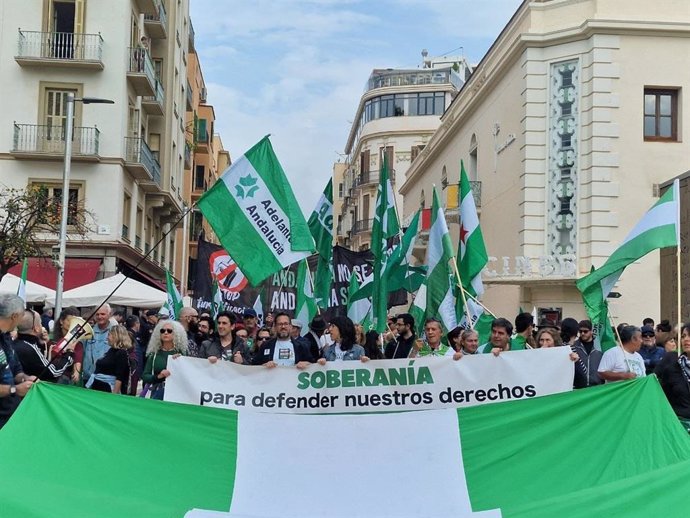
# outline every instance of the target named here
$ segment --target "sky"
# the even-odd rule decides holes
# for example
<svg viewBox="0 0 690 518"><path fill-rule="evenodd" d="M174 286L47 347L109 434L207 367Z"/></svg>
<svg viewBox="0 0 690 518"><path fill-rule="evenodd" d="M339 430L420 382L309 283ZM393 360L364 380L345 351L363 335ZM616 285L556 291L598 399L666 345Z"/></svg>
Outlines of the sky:
<svg viewBox="0 0 690 518"><path fill-rule="evenodd" d="M271 141L305 215L309 216L331 175L334 162L344 160L343 151L365 84L373 68L414 68L421 65L423 49L427 49L430 57L448 55L464 55L470 63L478 63L520 4L521 0L299 0L190 0L196 47L208 92L208 103L213 105L217 119L215 126L232 158L237 158L265 135L271 133Z"/></svg>

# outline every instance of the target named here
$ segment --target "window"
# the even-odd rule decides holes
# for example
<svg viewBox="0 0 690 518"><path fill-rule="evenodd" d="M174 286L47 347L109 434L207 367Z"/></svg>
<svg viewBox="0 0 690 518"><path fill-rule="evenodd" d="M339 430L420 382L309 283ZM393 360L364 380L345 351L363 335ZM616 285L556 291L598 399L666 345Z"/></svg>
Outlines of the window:
<svg viewBox="0 0 690 518"><path fill-rule="evenodd" d="M189 237L190 241L197 241L200 234L202 232L203 216L201 212L197 210L193 210L189 228Z"/></svg>
<svg viewBox="0 0 690 518"><path fill-rule="evenodd" d="M678 141L677 125L678 111L678 90L672 89L645 89L644 94L644 139L651 141Z"/></svg>
<svg viewBox="0 0 690 518"><path fill-rule="evenodd" d="M420 206L423 210L425 207L425 195L424 190L421 191L420 200Z"/></svg>
<svg viewBox="0 0 690 518"><path fill-rule="evenodd" d="M339 199L342 199L344 195L344 185L341 181L338 185L338 195Z"/></svg>
<svg viewBox="0 0 690 518"><path fill-rule="evenodd" d="M204 190L205 182L205 165L196 165L195 169L194 180L194 190Z"/></svg>
<svg viewBox="0 0 690 518"><path fill-rule="evenodd" d="M425 147L425 145L415 145L417 146L412 146L411 151L411 161L414 161L421 152Z"/></svg>
<svg viewBox="0 0 690 518"><path fill-rule="evenodd" d="M445 165L444 165L442 169L441 178L441 183L442 189L444 189L448 186L447 169Z"/></svg>
<svg viewBox="0 0 690 518"><path fill-rule="evenodd" d="M62 202L63 190L61 184L54 184L39 182L35 182L31 186L39 190L41 197L44 201L45 211L39 217L43 222L53 224L59 224L62 216ZM69 187L68 200L67 225L76 225L78 222L79 212L83 205L83 201L81 201L81 186L75 185Z"/></svg>
<svg viewBox="0 0 690 518"><path fill-rule="evenodd" d="M478 165L478 144L476 134L473 134L471 138L470 144L469 155L469 160L468 179L471 181L476 181L478 177L477 169Z"/></svg>
<svg viewBox="0 0 690 518"><path fill-rule="evenodd" d="M129 234L130 236L129 227L131 208L131 196L125 192L123 202L122 228L121 234L122 238L129 240Z"/></svg>
<svg viewBox="0 0 690 518"><path fill-rule="evenodd" d="M370 150L365 150L360 155L360 174L365 175L369 173L370 169Z"/></svg>

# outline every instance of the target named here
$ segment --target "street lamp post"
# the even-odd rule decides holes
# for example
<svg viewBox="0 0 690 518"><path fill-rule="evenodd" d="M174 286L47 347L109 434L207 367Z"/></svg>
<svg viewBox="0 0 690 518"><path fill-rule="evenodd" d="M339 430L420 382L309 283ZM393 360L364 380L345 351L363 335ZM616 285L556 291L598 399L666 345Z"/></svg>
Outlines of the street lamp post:
<svg viewBox="0 0 690 518"><path fill-rule="evenodd" d="M74 123L73 119L75 102L79 101L85 104L114 104L113 100L87 97L81 98L75 98L75 94L71 92L67 94L66 105L66 121L64 137L65 141L63 171L63 180L61 214L59 241L59 249L57 265L56 296L55 301L54 318L57 322L62 309L62 299L64 283L64 275L68 218L69 193Z"/></svg>

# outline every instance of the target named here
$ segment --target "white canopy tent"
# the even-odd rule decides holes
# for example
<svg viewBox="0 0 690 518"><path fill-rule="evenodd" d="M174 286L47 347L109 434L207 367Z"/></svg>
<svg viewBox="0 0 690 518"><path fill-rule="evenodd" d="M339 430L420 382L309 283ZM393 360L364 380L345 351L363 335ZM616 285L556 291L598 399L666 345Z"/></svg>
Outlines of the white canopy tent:
<svg viewBox="0 0 690 518"><path fill-rule="evenodd" d="M49 288L28 280L26 281L26 303L39 304L46 302L50 302L51 306L54 305L55 297L55 291ZM7 272L0 281L0 293L7 294L5 293L13 294L17 293L20 278Z"/></svg>
<svg viewBox="0 0 690 518"><path fill-rule="evenodd" d="M124 282L106 302L117 305L144 308L160 308L167 299L167 295L164 291L154 288L128 277ZM64 292L62 303L63 307L72 306L80 307L89 306L99 306L106 298L125 277L123 274L119 273L113 276Z"/></svg>

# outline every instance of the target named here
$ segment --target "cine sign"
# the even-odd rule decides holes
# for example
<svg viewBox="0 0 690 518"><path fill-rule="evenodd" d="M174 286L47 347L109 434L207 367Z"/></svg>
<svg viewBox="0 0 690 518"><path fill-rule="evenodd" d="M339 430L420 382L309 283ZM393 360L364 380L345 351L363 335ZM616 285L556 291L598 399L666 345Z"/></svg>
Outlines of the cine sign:
<svg viewBox="0 0 690 518"><path fill-rule="evenodd" d="M489 261L483 272L483 277L487 279L514 278L539 278L560 277L573 278L577 277L576 258L575 254L565 254L561 255L544 255L536 257L519 256L489 257Z"/></svg>

